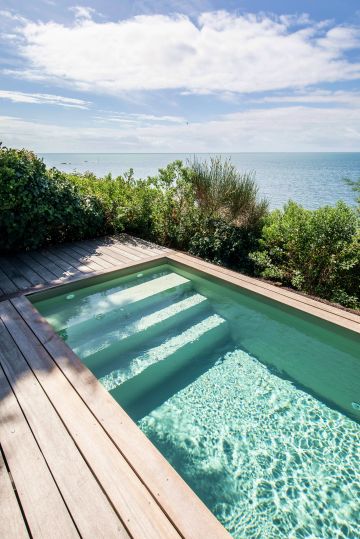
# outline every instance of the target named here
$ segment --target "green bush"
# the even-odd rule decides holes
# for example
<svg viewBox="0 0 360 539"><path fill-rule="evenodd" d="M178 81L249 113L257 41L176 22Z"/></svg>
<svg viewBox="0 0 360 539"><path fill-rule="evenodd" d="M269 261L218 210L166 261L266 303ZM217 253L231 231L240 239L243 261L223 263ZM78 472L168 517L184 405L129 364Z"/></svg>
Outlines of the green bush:
<svg viewBox="0 0 360 539"><path fill-rule="evenodd" d="M4 148L0 146L0 251L7 251L36 248L51 243L69 241L122 231L194 254L214 263L247 273L278 281L299 290L355 308L359 308L360 245L359 212L342 203L313 211L307 210L292 201L280 210L268 213L266 201L258 199L256 184L252 175L239 173L228 160L212 159L210 163L194 161L190 166L184 166L181 161L172 162L155 176L136 180L131 169L127 174L114 178L110 175L100 178L89 172L84 174L65 174L55 169L47 170L43 162L31 152ZM351 182L353 189L359 193L359 182Z"/></svg>
<svg viewBox="0 0 360 539"><path fill-rule="evenodd" d="M0 146L0 251L6 251L37 248L45 244L50 243L76 240L97 235L102 232L104 225L104 218L101 206L95 198L82 196L77 187L56 170L47 171L43 161L33 153L25 150L8 149Z"/></svg>
<svg viewBox="0 0 360 539"><path fill-rule="evenodd" d="M253 273L254 263L249 257L249 252L255 248L259 239L264 218L267 214L268 201L258 199L258 188L253 174L240 174L228 159L212 158L209 163L194 160L190 167L188 179L192 185L196 204L198 211L198 226L194 227L188 248L190 253L202 257L208 261L247 273Z"/></svg>
<svg viewBox="0 0 360 539"><path fill-rule="evenodd" d="M209 219L205 221L200 229L194 232L191 238L188 249L191 254L201 257L207 261L245 273L254 274L254 262L249 256L249 252L256 248L259 238L259 232L255 229L253 229L232 225L220 219Z"/></svg>
<svg viewBox="0 0 360 539"><path fill-rule="evenodd" d="M195 159L191 165L191 173L190 178L193 185L198 206L206 219L220 219L230 224L247 228L256 226L268 212L268 202L264 199L258 200L258 188L253 173L240 173L228 158L222 161L221 157L210 158L210 164L206 161L201 162Z"/></svg>
<svg viewBox="0 0 360 539"><path fill-rule="evenodd" d="M250 254L250 258L254 261L259 275L265 278L274 279L299 290L355 308L360 307L359 294L360 260L359 223L356 213L352 208L340 201L335 207L326 206L312 211L306 209L291 201L281 210L277 210L270 213L263 228L260 249Z"/></svg>
<svg viewBox="0 0 360 539"><path fill-rule="evenodd" d="M199 212L196 208L192 185L189 181L189 169L183 166L182 161L175 161L159 171L157 176L149 177L145 180L135 180L131 170L125 175L114 178L110 175L100 179L89 173L81 175L69 175L68 179L76 185L84 196L94 196L101 202L105 217L107 232L119 232L125 230L130 233L155 241L163 245L169 245L179 248L186 248L194 226L197 226Z"/></svg>

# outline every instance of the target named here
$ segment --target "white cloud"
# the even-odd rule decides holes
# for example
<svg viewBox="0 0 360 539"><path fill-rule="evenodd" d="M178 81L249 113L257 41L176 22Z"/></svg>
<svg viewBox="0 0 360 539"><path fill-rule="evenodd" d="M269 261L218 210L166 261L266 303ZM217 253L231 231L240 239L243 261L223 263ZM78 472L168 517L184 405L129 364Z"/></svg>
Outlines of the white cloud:
<svg viewBox="0 0 360 539"><path fill-rule="evenodd" d="M6 99L16 103L42 104L63 106L64 107L76 108L85 109L89 107L89 102L81 99L69 98L61 96L50 94L36 93L32 93L16 91L0 90L0 99Z"/></svg>
<svg viewBox="0 0 360 539"><path fill-rule="evenodd" d="M28 20L25 18L17 14L16 14L9 10L0 10L0 17L2 18L2 22L4 22L4 19L8 19L14 21L26 24L28 23Z"/></svg>
<svg viewBox="0 0 360 539"><path fill-rule="evenodd" d="M76 18L81 19L87 19L87 20L91 19L92 15L96 13L96 10L90 7L80 6L74 6L69 8L70 10L74 12Z"/></svg>
<svg viewBox="0 0 360 539"><path fill-rule="evenodd" d="M13 117L0 117L0 138L6 146L28 147L40 152L52 151L63 152L75 151L80 152L183 152L192 153L196 152L283 151L357 151L360 143L360 107L348 108L335 107L321 108L301 106L290 106L270 109L255 109L221 116L214 120L203 122L144 125L134 125L130 128L116 124L112 126L95 124L84 127L65 126L29 121Z"/></svg>
<svg viewBox="0 0 360 539"><path fill-rule="evenodd" d="M328 90L317 89L304 92L295 92L290 95L288 94L281 94L266 96L260 99L252 99L251 102L258 103L272 103L276 104L283 103L292 104L290 103L309 104L340 104L353 107L360 105L360 91L348 91L338 90L334 91Z"/></svg>
<svg viewBox="0 0 360 539"><path fill-rule="evenodd" d="M116 22L96 22L91 19L91 9L77 6L77 17L73 25L67 26L53 22L28 22L17 27L17 31L22 41L19 51L27 61L24 71L17 75L35 79L47 79L62 85L70 85L78 89L96 91L116 95L123 92L169 89L202 94L211 93L248 92L300 88L320 83L360 78L360 64L346 59L346 51L360 47L360 29L313 23L301 15L296 21L293 17L278 17L266 15L234 15L224 11L205 13L198 17L197 25L185 15L143 15Z"/></svg>
<svg viewBox="0 0 360 539"><path fill-rule="evenodd" d="M109 114L105 112L105 114L95 116L95 120L96 119L104 123L109 122L114 122L132 124L138 124L140 125L158 123L182 123L187 122L185 118L181 116L165 115L143 114L139 113L113 113Z"/></svg>

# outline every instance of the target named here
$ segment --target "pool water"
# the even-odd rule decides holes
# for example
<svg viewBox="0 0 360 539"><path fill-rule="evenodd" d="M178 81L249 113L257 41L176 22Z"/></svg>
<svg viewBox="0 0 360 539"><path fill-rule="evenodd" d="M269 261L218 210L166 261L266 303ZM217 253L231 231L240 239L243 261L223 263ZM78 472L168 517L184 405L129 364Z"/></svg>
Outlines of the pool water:
<svg viewBox="0 0 360 539"><path fill-rule="evenodd" d="M93 285L71 290L34 295L34 304L113 396L234 537L250 539L307 538L360 538L360 364L358 335L247 291L228 287L177 266L163 265Z"/></svg>

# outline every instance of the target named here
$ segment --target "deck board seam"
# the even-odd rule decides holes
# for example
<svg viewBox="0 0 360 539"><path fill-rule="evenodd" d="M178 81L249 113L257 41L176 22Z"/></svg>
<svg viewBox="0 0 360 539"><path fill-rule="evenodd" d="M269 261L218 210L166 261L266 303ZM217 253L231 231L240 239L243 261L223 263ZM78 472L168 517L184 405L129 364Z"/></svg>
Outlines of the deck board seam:
<svg viewBox="0 0 360 539"><path fill-rule="evenodd" d="M33 255L34 254L33 251L30 251L25 253L30 259L38 265L42 267L43 269L47 271L55 277L53 278L57 278L57 276L52 270L45 266L43 262L39 262L41 261L35 259ZM36 254L40 254L37 252L36 250ZM48 259L48 260L50 263L52 262ZM61 268L58 269L61 270Z"/></svg>
<svg viewBox="0 0 360 539"><path fill-rule="evenodd" d="M102 260L103 256L99 256L95 253L90 253L90 251L87 251L80 246L76 243L72 244L72 249L76 252L83 257L88 257L92 260L93 255L97 257L97 259L93 261L103 269L105 269L109 267L108 262Z"/></svg>
<svg viewBox="0 0 360 539"><path fill-rule="evenodd" d="M38 448L48 469L54 483L59 493L62 500L79 536L82 537L79 530L77 525L69 508L66 502L59 486L54 476L50 466L45 456L37 438L25 413L12 384L0 360L0 367L16 400L18 406L24 418ZM34 377L37 381L41 389L44 393L49 401L51 406L54 408L53 404L44 390L35 374L31 368L21 350L8 329L3 319L0 314L0 319L3 324L6 331L10 338L13 342L18 352L22 357ZM61 418L55 408L55 411L60 418L61 422L63 423ZM90 467L91 473L92 471Z"/></svg>
<svg viewBox="0 0 360 539"><path fill-rule="evenodd" d="M0 261L0 268L7 278L13 285L15 287L19 290L27 290L24 287L17 284L16 283L14 279L15 278L11 276L12 270L9 274L9 264L11 267L11 263L10 263L8 258L1 257L3 258ZM31 284L24 276L20 276L21 281L23 279L28 282L30 286ZM6 269L7 266L8 269ZM5 267L4 266L5 263Z"/></svg>
<svg viewBox="0 0 360 539"><path fill-rule="evenodd" d="M81 266L85 266L85 264L80 263L70 255L67 255L62 252L62 248L60 246L56 248L53 247L49 249L49 252L54 255L61 259L63 262L69 265L75 269L77 271L86 275L87 274L92 272L93 270L92 271L89 267L89 271L81 269L75 265L74 264L74 260L77 265Z"/></svg>
<svg viewBox="0 0 360 539"><path fill-rule="evenodd" d="M14 495L18 504L20 512L22 516L26 530L28 534L30 539L33 539L33 535L32 535L26 515L22 504L19 495L15 480L14 479L6 457L5 450L0 443L0 456L2 457L7 473L8 473ZM3 370L1 366L0 367L6 378L6 375Z"/></svg>

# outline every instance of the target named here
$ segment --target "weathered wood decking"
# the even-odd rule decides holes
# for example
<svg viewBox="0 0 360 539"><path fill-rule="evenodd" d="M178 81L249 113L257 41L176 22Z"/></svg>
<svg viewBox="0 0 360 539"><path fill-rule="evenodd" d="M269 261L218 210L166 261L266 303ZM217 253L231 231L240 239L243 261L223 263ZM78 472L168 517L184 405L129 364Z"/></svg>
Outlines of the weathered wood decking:
<svg viewBox="0 0 360 539"><path fill-rule="evenodd" d="M26 292L71 281L144 262L163 258L169 251L142 241L124 236L76 243L0 259L0 443L0 538L70 538L74 537L95 538L130 537L147 539L172 538L229 537L225 530L85 366L40 316L25 296Z"/></svg>
<svg viewBox="0 0 360 539"><path fill-rule="evenodd" d="M241 287L359 333L359 317L353 314L191 257L123 235L118 237L75 243L10 257L0 257L0 537L5 539L27 537L52 539L73 537L96 538L129 537L149 539L167 538L229 538L226 531L96 379L32 306L25 294L59 284L104 274L123 268L136 268L138 264L169 260L174 264L187 265L230 284Z"/></svg>
<svg viewBox="0 0 360 539"><path fill-rule="evenodd" d="M0 301L33 290L41 289L46 286L64 283L90 276L106 270L113 270L161 256L170 250L139 239L125 235L121 235L113 238L108 237L95 240L90 240L61 245L37 251L22 253L12 256L0 256Z"/></svg>

